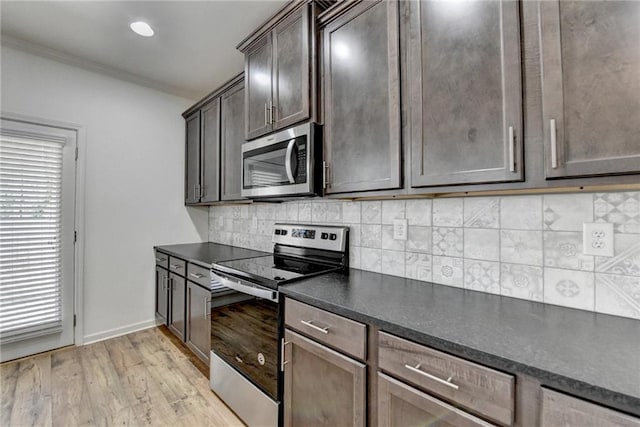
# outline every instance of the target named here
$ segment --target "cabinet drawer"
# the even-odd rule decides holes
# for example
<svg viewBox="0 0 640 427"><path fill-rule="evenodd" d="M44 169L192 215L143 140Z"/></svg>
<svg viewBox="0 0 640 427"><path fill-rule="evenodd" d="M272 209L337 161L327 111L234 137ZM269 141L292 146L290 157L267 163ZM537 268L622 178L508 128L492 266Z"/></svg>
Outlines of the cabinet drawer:
<svg viewBox="0 0 640 427"><path fill-rule="evenodd" d="M169 260L169 256L157 250L156 249L155 254L156 265L162 267L166 269L168 269Z"/></svg>
<svg viewBox="0 0 640 427"><path fill-rule="evenodd" d="M456 403L503 425L509 426L513 424L515 408L514 396L515 392L514 377L412 342L380 331L379 336L379 368L437 395Z"/></svg>
<svg viewBox="0 0 640 427"><path fill-rule="evenodd" d="M170 257L169 258L169 270L174 273L184 277L186 274L186 261L183 260L172 256Z"/></svg>
<svg viewBox="0 0 640 427"><path fill-rule="evenodd" d="M188 280L198 284L207 289L210 289L210 270L195 264L189 263L187 266L187 278Z"/></svg>
<svg viewBox="0 0 640 427"><path fill-rule="evenodd" d="M557 392L548 389L542 388L542 404L541 427L564 426L597 427L640 427L640 419L576 398Z"/></svg>
<svg viewBox="0 0 640 427"><path fill-rule="evenodd" d="M448 427L491 427L492 425L436 398L381 373L378 373L378 427L410 426L423 426L432 425L434 420L438 420L437 426Z"/></svg>
<svg viewBox="0 0 640 427"><path fill-rule="evenodd" d="M339 350L362 360L364 360L366 355L366 325L287 298L285 305L285 324L319 341L327 344Z"/></svg>

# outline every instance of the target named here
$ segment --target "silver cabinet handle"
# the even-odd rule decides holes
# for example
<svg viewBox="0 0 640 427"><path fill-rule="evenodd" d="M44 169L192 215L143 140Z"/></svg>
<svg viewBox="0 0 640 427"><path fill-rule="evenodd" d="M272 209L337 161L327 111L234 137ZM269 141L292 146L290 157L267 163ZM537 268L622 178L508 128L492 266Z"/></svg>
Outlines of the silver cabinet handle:
<svg viewBox="0 0 640 427"><path fill-rule="evenodd" d="M206 276L198 273L190 273L189 275L194 278L199 279L200 279L204 277Z"/></svg>
<svg viewBox="0 0 640 427"><path fill-rule="evenodd" d="M285 348L288 343L289 345L289 342L285 342L284 337L281 341L281 371L284 371L284 366L289 363L289 361L285 361Z"/></svg>
<svg viewBox="0 0 640 427"><path fill-rule="evenodd" d="M170 278L169 276L168 281L169 287L171 291L174 291L175 289L173 278Z"/></svg>
<svg viewBox="0 0 640 427"><path fill-rule="evenodd" d="M452 378L452 376L445 380L430 374L419 369L421 364L416 365L415 367L405 364L405 368L409 369L411 371L419 374L439 383L440 383L456 390L458 390L459 386L455 384L450 382Z"/></svg>
<svg viewBox="0 0 640 427"><path fill-rule="evenodd" d="M515 172L515 166L514 145L514 129L511 125L508 129L508 133L509 155L509 171L511 172Z"/></svg>
<svg viewBox="0 0 640 427"><path fill-rule="evenodd" d="M209 305L208 305L211 301L209 298L208 300L205 296L204 301L204 317L205 321L210 315Z"/></svg>
<svg viewBox="0 0 640 427"><path fill-rule="evenodd" d="M305 325L322 333L327 334L329 333L329 327L322 328L313 324L313 320L305 321L306 320L301 320L301 323Z"/></svg>
<svg viewBox="0 0 640 427"><path fill-rule="evenodd" d="M167 260L166 258L162 258L156 257L155 259L157 260L155 261L161 263Z"/></svg>
<svg viewBox="0 0 640 427"><path fill-rule="evenodd" d="M551 118L550 123L550 134L551 156L551 165L554 170L558 167L557 150L557 146L556 133L557 135L556 126L556 120Z"/></svg>
<svg viewBox="0 0 640 427"><path fill-rule="evenodd" d="M271 120L271 124L275 124L276 123L276 119L277 107L272 103L274 102L270 101Z"/></svg>
<svg viewBox="0 0 640 427"><path fill-rule="evenodd" d="M264 106L264 124L266 127L269 123L269 108L267 103L265 103Z"/></svg>
<svg viewBox="0 0 640 427"><path fill-rule="evenodd" d="M182 266L174 264L170 264L170 268L174 270L177 270L182 268Z"/></svg>

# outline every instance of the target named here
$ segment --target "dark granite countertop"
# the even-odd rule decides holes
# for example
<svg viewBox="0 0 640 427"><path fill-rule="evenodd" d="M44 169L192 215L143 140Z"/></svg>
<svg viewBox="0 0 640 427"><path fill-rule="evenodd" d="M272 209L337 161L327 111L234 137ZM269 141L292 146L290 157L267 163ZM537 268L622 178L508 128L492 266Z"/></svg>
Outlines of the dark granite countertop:
<svg viewBox="0 0 640 427"><path fill-rule="evenodd" d="M319 276L281 286L280 292L296 299L360 321L377 325L383 330L503 371L522 374L537 378L544 385L640 416L640 321L477 292L351 269L348 274L334 273Z"/></svg>
<svg viewBox="0 0 640 427"><path fill-rule="evenodd" d="M210 268L212 263L216 262L271 255L270 253L226 245L208 242L202 243L195 243L171 245L163 245L155 246L154 248L163 252L202 266L206 268Z"/></svg>

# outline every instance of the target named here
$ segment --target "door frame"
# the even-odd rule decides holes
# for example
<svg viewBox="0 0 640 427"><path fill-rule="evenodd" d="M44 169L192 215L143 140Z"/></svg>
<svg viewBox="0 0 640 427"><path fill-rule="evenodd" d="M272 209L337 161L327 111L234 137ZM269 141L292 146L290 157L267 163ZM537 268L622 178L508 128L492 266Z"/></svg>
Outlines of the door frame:
<svg viewBox="0 0 640 427"><path fill-rule="evenodd" d="M87 126L79 124L14 113L1 110L0 114L1 118L30 124L46 126L74 131L76 135L76 145L78 152L76 161L75 192L75 221L76 241L74 247L74 313L76 321L74 329L74 346L82 346L84 342L84 271L85 223L85 185L87 141Z"/></svg>

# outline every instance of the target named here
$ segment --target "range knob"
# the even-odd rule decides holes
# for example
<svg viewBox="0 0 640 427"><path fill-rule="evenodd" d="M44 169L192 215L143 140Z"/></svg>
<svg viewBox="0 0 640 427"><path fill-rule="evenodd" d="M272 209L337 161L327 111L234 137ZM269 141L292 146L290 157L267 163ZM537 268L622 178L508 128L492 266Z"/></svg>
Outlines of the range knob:
<svg viewBox="0 0 640 427"><path fill-rule="evenodd" d="M329 237L330 241L331 239L332 241L337 239L337 235L333 233L331 233Z"/></svg>
<svg viewBox="0 0 640 427"><path fill-rule="evenodd" d="M328 233L321 233L321 239L323 240L327 240L329 237Z"/></svg>

